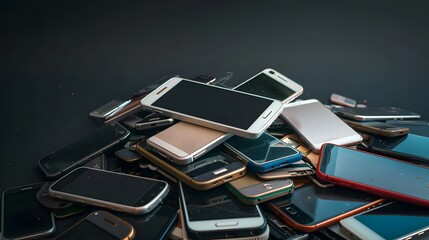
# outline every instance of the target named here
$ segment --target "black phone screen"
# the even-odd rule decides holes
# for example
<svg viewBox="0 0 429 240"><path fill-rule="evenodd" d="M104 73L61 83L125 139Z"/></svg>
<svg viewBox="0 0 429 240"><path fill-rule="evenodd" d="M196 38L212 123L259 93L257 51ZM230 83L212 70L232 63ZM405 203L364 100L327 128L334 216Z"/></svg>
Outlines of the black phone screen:
<svg viewBox="0 0 429 240"><path fill-rule="evenodd" d="M379 137L375 136L371 138L370 144L371 148L381 149L382 150L403 155L405 154L405 158L408 155L416 156L423 159L426 159L429 165L429 137L422 136L411 134L406 135L397 137Z"/></svg>
<svg viewBox="0 0 429 240"><path fill-rule="evenodd" d="M259 213L256 207L251 205L246 205L240 202L227 190L225 186L220 186L212 189L206 190L201 195L201 191L195 190L182 183L183 195L185 198L186 207L190 221L218 220L219 219L232 219L243 218L260 217Z"/></svg>
<svg viewBox="0 0 429 240"><path fill-rule="evenodd" d="M54 225L52 213L49 209L42 206L36 199L36 195L43 183L40 184L27 186L22 188L16 188L8 190L4 192L3 205L2 209L3 211L3 234L4 238L9 239L27 236L40 233L47 233L53 230Z"/></svg>
<svg viewBox="0 0 429 240"><path fill-rule="evenodd" d="M184 80L180 82L152 104L154 106L192 116L231 126L242 129L248 129L272 103L272 100L239 92L212 86L192 82Z"/></svg>
<svg viewBox="0 0 429 240"><path fill-rule="evenodd" d="M377 155L337 146L330 144L326 144L323 150L320 163L320 171L330 177L344 179L351 182L358 183L368 186L386 190L421 199L428 199L429 194L429 190L428 186L429 182L429 168L424 167L392 159Z"/></svg>
<svg viewBox="0 0 429 240"><path fill-rule="evenodd" d="M277 160L299 155L299 152L283 142L267 133L263 133L259 138L255 139L249 139L237 136L234 136L227 140L226 139L226 143L244 155L249 159L259 164L263 164L271 162ZM298 157L296 161L300 160Z"/></svg>
<svg viewBox="0 0 429 240"><path fill-rule="evenodd" d="M417 206L418 205L409 204L401 202L395 202L356 216L354 218L385 239L398 239L416 231L429 228L429 208Z"/></svg>
<svg viewBox="0 0 429 240"><path fill-rule="evenodd" d="M264 73L261 73L256 76L233 89L236 90L251 93L257 95L264 96L282 101L286 99L296 92L287 87L271 77Z"/></svg>
<svg viewBox="0 0 429 240"><path fill-rule="evenodd" d="M292 194L278 198L274 200L270 201L270 203L280 210L291 219L298 223L303 225L312 226L340 215L346 213L380 199L380 197L367 193L337 186L328 188L320 188L312 184L309 184L294 190Z"/></svg>
<svg viewBox="0 0 429 240"><path fill-rule="evenodd" d="M79 240L88 239L100 239L113 240L120 239L122 238L117 238L101 228L97 226L89 221L85 220L86 221L83 221L77 225L72 229L68 231L59 237L58 240L72 240L81 239Z"/></svg>
<svg viewBox="0 0 429 240"><path fill-rule="evenodd" d="M95 199L131 206L143 206L153 200L165 187L166 183L145 178L105 171L96 170L88 168L78 168L54 184L51 188L52 190Z"/></svg>

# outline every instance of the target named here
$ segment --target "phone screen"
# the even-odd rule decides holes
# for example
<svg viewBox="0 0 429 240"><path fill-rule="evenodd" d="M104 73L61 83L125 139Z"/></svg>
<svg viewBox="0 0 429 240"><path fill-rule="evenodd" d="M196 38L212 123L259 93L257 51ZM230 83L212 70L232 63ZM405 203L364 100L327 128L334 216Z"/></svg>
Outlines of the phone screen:
<svg viewBox="0 0 429 240"><path fill-rule="evenodd" d="M3 197L3 205L2 209L3 213L3 224L2 232L4 239L9 239L27 236L40 233L46 233L53 231L54 225L52 213L49 209L42 206L37 200L36 195L43 183L20 188L16 188L5 191Z"/></svg>
<svg viewBox="0 0 429 240"><path fill-rule="evenodd" d="M337 146L330 144L326 144L322 153L319 170L324 174L337 178L343 179L363 185L382 189L421 199L427 201L429 194L429 181L428 168L423 167L392 159L386 158L382 156L367 153Z"/></svg>
<svg viewBox="0 0 429 240"><path fill-rule="evenodd" d="M40 160L40 164L45 172L49 175L54 175L78 163L87 157L97 152L124 137L128 134L128 131L117 123L113 123L104 126L98 129L94 132L75 142L59 150Z"/></svg>
<svg viewBox="0 0 429 240"><path fill-rule="evenodd" d="M295 91L289 88L283 84L264 73L261 73L240 85L233 89L240 91L251 93L257 95L264 96L278 100L282 101L286 99L295 93Z"/></svg>
<svg viewBox="0 0 429 240"><path fill-rule="evenodd" d="M197 83L190 81L182 80L151 105L153 106L169 110L223 124L242 129L248 129L272 103L274 101L269 99L250 95L236 91L221 88ZM246 109L245 112L241 110Z"/></svg>
<svg viewBox="0 0 429 240"><path fill-rule="evenodd" d="M422 229L429 228L429 208L419 206L400 202L394 202L394 203L383 206L356 216L354 218L373 231L385 239L396 239L419 230Z"/></svg>
<svg viewBox="0 0 429 240"><path fill-rule="evenodd" d="M260 215L256 207L251 205L245 205L238 200L227 190L225 186L221 186L208 190L204 191L204 194L200 191L191 188L184 184L182 184L183 193L189 218L189 221L220 220L227 219L231 219L259 217Z"/></svg>
<svg viewBox="0 0 429 240"><path fill-rule="evenodd" d="M291 219L300 224L304 225L311 226L330 219L342 214L346 213L380 199L378 196L363 192L349 189L337 186L328 188L320 188L312 184L309 184L294 190L292 194L270 201L270 203Z"/></svg>
<svg viewBox="0 0 429 240"><path fill-rule="evenodd" d="M427 159L429 165L429 137L426 137L412 134L408 134L403 136L397 137L389 137L391 138L375 137L377 136L372 137L370 145L373 147L402 154L412 155L417 156L424 159Z"/></svg>
<svg viewBox="0 0 429 240"><path fill-rule="evenodd" d="M58 240L66 240L87 239L90 233L90 235L92 239L103 239L110 240L122 239L116 237L112 235L107 231L106 231L99 227L89 221L85 220L86 221L83 221L67 232L59 237Z"/></svg>
<svg viewBox="0 0 429 240"><path fill-rule="evenodd" d="M262 164L270 162L288 157L299 155L300 153L283 142L274 137L267 133L263 133L259 138L255 139L249 139L241 137L235 136L232 137L226 141L227 144L239 152L244 155L249 159L258 164ZM300 158L297 158L296 161L300 160Z"/></svg>
<svg viewBox="0 0 429 240"><path fill-rule="evenodd" d="M50 188L55 191L101 200L131 206L143 206L150 202L165 188L166 183L162 182L135 176L115 173L106 171L96 170L88 168L78 168L61 179Z"/></svg>

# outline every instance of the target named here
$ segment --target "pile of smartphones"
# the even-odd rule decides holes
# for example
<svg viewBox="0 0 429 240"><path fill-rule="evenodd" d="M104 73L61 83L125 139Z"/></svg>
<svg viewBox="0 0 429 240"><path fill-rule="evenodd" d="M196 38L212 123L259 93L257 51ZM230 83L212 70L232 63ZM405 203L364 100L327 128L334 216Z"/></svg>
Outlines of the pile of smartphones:
<svg viewBox="0 0 429 240"><path fill-rule="evenodd" d="M134 94L132 99L125 101L112 101L91 112L90 116L103 123L101 127L78 140L48 155L39 161L39 167L46 177L46 182L12 188L3 192L1 231L3 239L49 238L56 239L338 239L413 239L429 237L429 126L417 113L394 107L369 107L337 94L332 94L330 101L335 105L324 105L316 99L296 100L303 92L303 87L273 69L265 69L237 86L228 89L224 84L232 75L219 79L208 76L199 76L191 80L176 76L166 76Z"/></svg>

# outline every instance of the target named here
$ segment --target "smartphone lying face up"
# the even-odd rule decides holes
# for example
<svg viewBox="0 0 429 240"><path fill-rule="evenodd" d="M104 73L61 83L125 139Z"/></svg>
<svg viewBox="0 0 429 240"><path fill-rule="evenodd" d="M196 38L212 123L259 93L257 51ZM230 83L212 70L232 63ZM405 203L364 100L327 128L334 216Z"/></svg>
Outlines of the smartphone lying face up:
<svg viewBox="0 0 429 240"><path fill-rule="evenodd" d="M230 151L232 155L245 163L249 169L255 172L266 172L283 166L301 160L302 156L300 152L278 139L268 133L264 132L258 139L248 139L236 136L232 137L223 143Z"/></svg>
<svg viewBox="0 0 429 240"><path fill-rule="evenodd" d="M37 193L44 183L36 183L38 184L33 184L9 189L3 192L2 198L1 227L1 239L27 239L45 237L51 235L55 229L55 224L54 217L50 209L46 208L39 203L36 198Z"/></svg>
<svg viewBox="0 0 429 240"><path fill-rule="evenodd" d="M50 154L39 161L39 166L43 173L49 178L58 178L66 173L83 164L99 154L103 151L117 144L126 138L131 133L125 128L117 123L110 123L100 128L86 136Z"/></svg>
<svg viewBox="0 0 429 240"><path fill-rule="evenodd" d="M325 144L320 155L319 163L316 174L321 180L352 188L358 189L389 198L425 206L429 207L429 174L428 176L429 168L390 158L378 155L330 144Z"/></svg>
<svg viewBox="0 0 429 240"><path fill-rule="evenodd" d="M351 217L341 220L340 225L343 230L355 239L369 239L373 240L396 239L406 239L423 238L424 236L428 236L429 224L429 208L414 205L401 202L391 202Z"/></svg>
<svg viewBox="0 0 429 240"><path fill-rule="evenodd" d="M135 176L131 175L84 167L80 167L61 178L50 187L49 193L52 197L59 198L79 203L92 205L111 209L117 211L133 214L143 214L149 212L155 208L168 193L169 187L167 183L163 181Z"/></svg>
<svg viewBox="0 0 429 240"><path fill-rule="evenodd" d="M96 211L91 213L57 237L54 239L59 240L64 240L87 239L89 235L93 239L116 239L121 240L125 239L129 240L134 239L135 233L133 226L129 223L118 217L108 212L104 211Z"/></svg>
<svg viewBox="0 0 429 240"><path fill-rule="evenodd" d="M233 238L257 236L265 232L267 225L265 219L262 215L257 205L245 205L239 201L227 190L225 186L220 186L203 192L195 190L179 182L181 205L188 234L193 239L205 239L228 238Z"/></svg>
<svg viewBox="0 0 429 240"><path fill-rule="evenodd" d="M137 151L166 172L195 189L202 190L210 189L243 176L246 172L246 168L244 164L224 153L222 146L219 146L205 154L204 156L192 163L185 166L177 165L171 162L161 155L148 149L148 148L145 142L140 142L136 148Z"/></svg>
<svg viewBox="0 0 429 240"><path fill-rule="evenodd" d="M313 184L309 184L296 189L293 193L267 202L268 207L272 210L290 226L298 230L305 232L312 232L324 227L334 224L345 218L366 210L384 202L385 200L378 196L371 194L355 190L351 190L343 187L336 186L328 188L320 188Z"/></svg>
<svg viewBox="0 0 429 240"><path fill-rule="evenodd" d="M281 112L283 106L282 102L268 98L210 85L208 85L181 78L172 78L141 100L143 108L151 109L156 112L178 119L220 131L230 133L249 138L258 138L269 126ZM245 107L246 111L239 111Z"/></svg>

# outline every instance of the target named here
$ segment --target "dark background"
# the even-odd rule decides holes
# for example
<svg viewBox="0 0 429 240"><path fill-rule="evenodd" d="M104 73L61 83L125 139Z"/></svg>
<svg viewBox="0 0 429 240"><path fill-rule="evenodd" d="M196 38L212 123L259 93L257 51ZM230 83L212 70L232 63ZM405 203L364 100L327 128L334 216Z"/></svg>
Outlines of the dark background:
<svg viewBox="0 0 429 240"><path fill-rule="evenodd" d="M420 113L425 120L429 119L428 99L427 95L429 70L429 2L425 0L417 1L249 1L101 1L9 1L0 2L0 77L2 85L0 89L2 135L0 154L0 190L45 180L36 165L40 158L82 136L101 125L88 116L90 111L113 99L126 99L135 91L165 75L177 73L188 78L203 74L221 77L232 71L234 75L227 85L233 86L267 67L272 67L305 87L301 99L316 98L327 104L330 93L338 93L360 101L367 100L368 106L393 106L405 108Z"/></svg>

